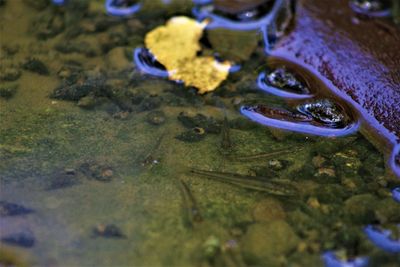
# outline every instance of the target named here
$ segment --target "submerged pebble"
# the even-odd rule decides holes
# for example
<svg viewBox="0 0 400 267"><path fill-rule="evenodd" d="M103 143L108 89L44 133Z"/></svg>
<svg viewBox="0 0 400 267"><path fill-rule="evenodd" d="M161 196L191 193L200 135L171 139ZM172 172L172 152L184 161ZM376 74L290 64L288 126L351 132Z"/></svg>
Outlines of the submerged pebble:
<svg viewBox="0 0 400 267"><path fill-rule="evenodd" d="M165 123L166 119L165 113L162 111L158 110L156 111L152 111L147 114L146 119L147 122L152 125L157 125L155 126L161 125Z"/></svg>
<svg viewBox="0 0 400 267"><path fill-rule="evenodd" d="M23 62L22 68L29 71L40 74L41 75L49 75L49 73L50 73L48 68L41 60L33 58L29 58L24 64Z"/></svg>
<svg viewBox="0 0 400 267"><path fill-rule="evenodd" d="M194 142L198 142L204 139L206 133L204 129L199 127L195 127L182 133L176 136L175 138L181 141L186 142L192 143Z"/></svg>
<svg viewBox="0 0 400 267"><path fill-rule="evenodd" d="M15 81L20 78L21 74L21 71L16 67L12 65L5 65L4 62L0 68L0 81Z"/></svg>
<svg viewBox="0 0 400 267"><path fill-rule="evenodd" d="M24 206L17 204L5 201L0 201L0 217L15 216L30 214L30 213L34 212L33 210Z"/></svg>
<svg viewBox="0 0 400 267"><path fill-rule="evenodd" d="M95 237L114 238L125 238L125 236L122 232L119 227L113 224L108 224L106 225L102 224L98 224L93 230L93 234Z"/></svg>
<svg viewBox="0 0 400 267"><path fill-rule="evenodd" d="M2 97L6 99L12 98L16 93L19 85L17 85L19 84L14 82L10 82L8 83L4 83L0 84L0 97Z"/></svg>
<svg viewBox="0 0 400 267"><path fill-rule="evenodd" d="M29 248L33 247L35 243L35 239L34 235L30 232L16 232L18 233L14 233L1 238L1 240L2 242L10 245L17 246L25 248Z"/></svg>

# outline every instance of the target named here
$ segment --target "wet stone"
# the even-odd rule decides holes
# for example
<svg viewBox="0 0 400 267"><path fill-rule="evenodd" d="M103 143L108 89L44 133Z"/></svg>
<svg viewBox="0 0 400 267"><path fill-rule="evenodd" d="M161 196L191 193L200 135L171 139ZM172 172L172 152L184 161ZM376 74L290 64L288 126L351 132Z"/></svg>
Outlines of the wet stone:
<svg viewBox="0 0 400 267"><path fill-rule="evenodd" d="M33 234L29 232L20 232L12 234L11 234L1 238L1 241L6 244L10 245L17 246L25 248L30 248L34 246L35 242L35 238Z"/></svg>
<svg viewBox="0 0 400 267"><path fill-rule="evenodd" d="M33 58L29 58L22 66L22 68L29 71L40 74L41 75L49 75L49 71L47 66L41 61L37 59Z"/></svg>
<svg viewBox="0 0 400 267"><path fill-rule="evenodd" d="M152 125L159 126L157 125L161 125L165 123L166 119L165 113L162 111L152 111L148 113L146 117L146 122L147 122Z"/></svg>
<svg viewBox="0 0 400 267"><path fill-rule="evenodd" d="M302 82L293 73L289 71L285 68L277 68L267 73L267 74L264 81L267 85L278 88L295 93L302 94L309 94L310 92L309 88Z"/></svg>
<svg viewBox="0 0 400 267"><path fill-rule="evenodd" d="M96 106L98 102L96 98L92 95L87 95L89 96L85 96L80 99L77 104L80 107L86 109L92 109Z"/></svg>
<svg viewBox="0 0 400 267"><path fill-rule="evenodd" d="M315 102L308 103L298 106L297 110L305 115L310 116L316 120L316 121L328 126L332 128L341 128L345 127L348 123L348 119L343 110L340 106L327 99L323 99Z"/></svg>
<svg viewBox="0 0 400 267"><path fill-rule="evenodd" d="M198 142L204 139L204 138L206 134L204 129L199 127L195 127L178 135L175 138L181 141L186 142L192 143L194 142Z"/></svg>
<svg viewBox="0 0 400 267"><path fill-rule="evenodd" d="M125 238L125 236L120 229L120 228L113 224L109 224L105 225L103 224L99 224L93 229L93 233L94 237L114 238Z"/></svg>
<svg viewBox="0 0 400 267"><path fill-rule="evenodd" d="M10 82L12 83L4 83L0 84L0 97L7 99L12 98L16 93L18 88L18 84L16 83Z"/></svg>
<svg viewBox="0 0 400 267"><path fill-rule="evenodd" d="M30 214L30 213L34 212L33 210L25 207L21 205L5 201L0 201L0 217L15 216Z"/></svg>
<svg viewBox="0 0 400 267"><path fill-rule="evenodd" d="M108 68L116 70L121 70L126 69L132 66L131 62L127 59L126 55L125 48L121 47L116 47L109 51L106 57L106 61Z"/></svg>

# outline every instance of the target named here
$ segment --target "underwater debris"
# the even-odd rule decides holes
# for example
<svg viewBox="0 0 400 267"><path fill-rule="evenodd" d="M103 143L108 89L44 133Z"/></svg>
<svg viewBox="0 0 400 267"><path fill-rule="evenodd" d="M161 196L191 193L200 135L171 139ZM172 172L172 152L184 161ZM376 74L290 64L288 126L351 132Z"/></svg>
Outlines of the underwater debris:
<svg viewBox="0 0 400 267"><path fill-rule="evenodd" d="M118 238L117 239L121 238L125 238L125 236L120 229L120 228L113 224L109 224L105 225L104 224L100 224L95 227L94 228L92 232L94 237L114 238Z"/></svg>
<svg viewBox="0 0 400 267"><path fill-rule="evenodd" d="M185 214L185 224L192 228L197 224L202 222L203 220L199 209L196 201L189 187L186 182L185 182L181 179L179 179L179 183L183 199L184 210Z"/></svg>
<svg viewBox="0 0 400 267"><path fill-rule="evenodd" d="M147 34L145 38L145 43L146 47L157 60L161 64L167 69L169 79L182 82L187 86L192 86L198 89L199 93L201 94L215 90L221 82L225 80L228 76L231 65L229 62L218 62L214 57L206 56L198 56L197 53L201 50L200 41L204 29L207 23L205 22L200 23L187 17L173 17L167 22L165 26L160 26ZM136 62L136 66L140 66L140 62Z"/></svg>
<svg viewBox="0 0 400 267"><path fill-rule="evenodd" d="M30 232L16 232L18 233L14 233L1 238L1 240L2 242L10 245L17 246L25 248L29 248L33 247L35 243L35 239L34 235Z"/></svg>
<svg viewBox="0 0 400 267"><path fill-rule="evenodd" d="M0 217L15 216L26 215L34 212L34 210L25 207L21 205L5 201L0 201Z"/></svg>
<svg viewBox="0 0 400 267"><path fill-rule="evenodd" d="M252 160L267 159L274 158L282 156L289 154L295 153L302 150L304 148L302 147L296 147L288 149L283 149L267 152L260 153L251 155L242 155L234 156L230 159L237 161L245 161Z"/></svg>
<svg viewBox="0 0 400 267"><path fill-rule="evenodd" d="M165 136L165 133L162 133L157 139L153 147L146 152L137 159L137 162L140 162L141 166L144 167L151 167L160 163L160 158L162 157L156 153L158 153L161 146L163 140Z"/></svg>
<svg viewBox="0 0 400 267"><path fill-rule="evenodd" d="M286 181L275 179L271 179L263 177L244 175L233 173L222 172L202 170L191 168L191 173L215 180L232 184L244 188L259 191L265 192L272 195L283 196L293 196L297 194L297 189L290 183Z"/></svg>

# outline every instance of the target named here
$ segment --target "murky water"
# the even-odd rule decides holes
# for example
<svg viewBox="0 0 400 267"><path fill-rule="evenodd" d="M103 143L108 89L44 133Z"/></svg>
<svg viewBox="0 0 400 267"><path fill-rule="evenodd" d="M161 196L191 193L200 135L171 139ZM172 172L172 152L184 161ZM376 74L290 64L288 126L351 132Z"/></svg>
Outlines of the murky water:
<svg viewBox="0 0 400 267"><path fill-rule="evenodd" d="M321 266L347 260L373 266L396 266L399 262L400 209L398 191L400 181L390 174L384 156L359 132L353 131L344 136L327 138L264 127L247 119L239 112L242 106L266 105L271 108L291 110L296 101L263 92L257 85L257 80L266 67L265 46L259 45L247 55L232 53L237 57L243 57L240 71L233 73L212 93L198 95L195 89L141 73L132 61L134 48L143 47L145 34L175 15L192 16L192 1L144 1L143 7L135 16L124 19L105 14L103 1L72 1L64 6L54 6L47 1L9 0L0 7L1 76L2 96L0 100L0 172L1 184L0 207L0 266ZM210 33L208 37L214 45L218 38ZM307 86L315 84L306 72ZM214 48L226 53L223 45ZM259 41L263 37L254 32Z"/></svg>

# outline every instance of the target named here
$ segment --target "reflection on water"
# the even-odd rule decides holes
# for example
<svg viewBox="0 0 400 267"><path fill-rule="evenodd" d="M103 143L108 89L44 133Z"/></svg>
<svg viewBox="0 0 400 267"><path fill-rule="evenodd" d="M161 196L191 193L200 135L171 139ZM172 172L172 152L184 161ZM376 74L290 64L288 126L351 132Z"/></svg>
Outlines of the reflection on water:
<svg viewBox="0 0 400 267"><path fill-rule="evenodd" d="M266 65L263 48L251 50L251 57L242 55L241 70L232 74L215 92L201 96L192 88L147 75L148 67L152 75L155 67L164 78L165 72L144 49L132 51L142 46L145 34L166 21L168 17L152 15L153 8L174 16L177 9L186 16L191 16L192 1L173 1L168 5L151 0L142 2L142 9L133 16L123 19L106 15L104 11L104 1L91 1L80 10L71 9L71 0L64 6L51 6L45 1L9 1L0 7L1 37L0 100L0 176L1 180L0 209L0 265L31 266L200 266L322 266L326 262L325 252L332 252L331 259L347 263L366 257L377 266L392 266L399 256L387 253L370 241L364 232L364 226L371 225L393 230L400 222L400 206L395 200L400 181L386 174L384 157L360 134L351 130L344 137L326 138L263 127L246 119L239 111L241 106L265 105L276 120L289 118L324 129L344 130L349 123L346 108L337 113L316 113L302 102L287 102L284 98L263 93L257 86L258 68ZM208 47L204 44L204 51L211 54L218 41ZM306 76L308 86L315 83ZM397 235L389 241L396 242Z"/></svg>

